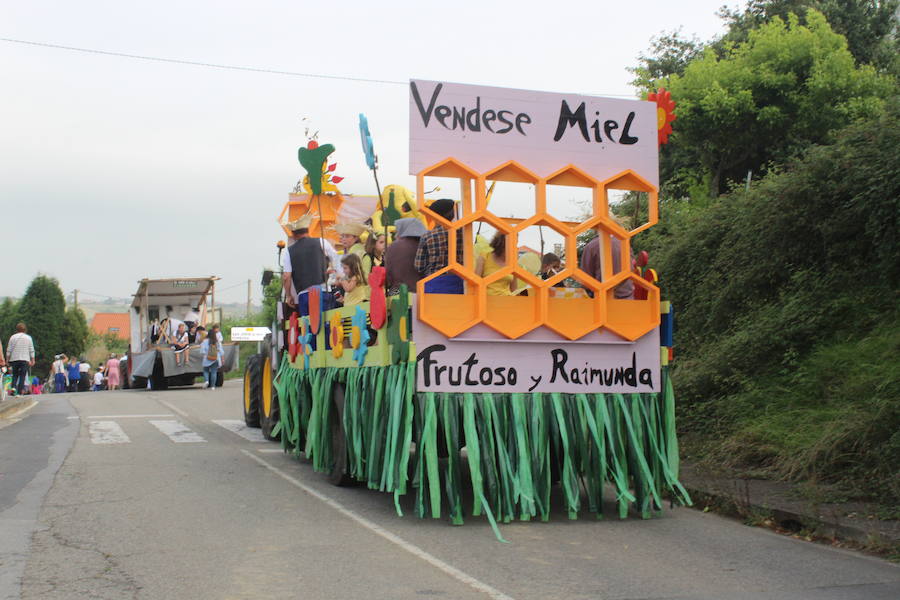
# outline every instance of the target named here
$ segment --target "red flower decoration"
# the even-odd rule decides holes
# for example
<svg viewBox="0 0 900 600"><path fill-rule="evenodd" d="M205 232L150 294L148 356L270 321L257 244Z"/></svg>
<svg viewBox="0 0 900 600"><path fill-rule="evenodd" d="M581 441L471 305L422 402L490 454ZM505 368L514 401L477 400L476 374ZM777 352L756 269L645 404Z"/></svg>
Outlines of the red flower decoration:
<svg viewBox="0 0 900 600"><path fill-rule="evenodd" d="M659 146L666 144L668 140L668 136L672 133L671 123L677 118L674 113L675 103L671 98L671 93L664 88L659 88L657 92L648 93L647 100L656 103L657 109L658 143Z"/></svg>
<svg viewBox="0 0 900 600"><path fill-rule="evenodd" d="M335 171L337 164L335 163L331 164L330 164L327 169L330 173L331 172Z"/></svg>
<svg viewBox="0 0 900 600"><path fill-rule="evenodd" d="M332 183L337 184L341 182L345 178L338 176L332 176L330 180Z"/></svg>

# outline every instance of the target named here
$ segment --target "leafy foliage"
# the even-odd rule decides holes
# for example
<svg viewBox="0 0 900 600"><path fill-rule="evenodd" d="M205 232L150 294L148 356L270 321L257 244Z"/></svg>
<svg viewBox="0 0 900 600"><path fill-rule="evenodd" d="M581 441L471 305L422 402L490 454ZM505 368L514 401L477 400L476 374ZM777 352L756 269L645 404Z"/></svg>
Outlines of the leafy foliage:
<svg viewBox="0 0 900 600"><path fill-rule="evenodd" d="M720 48L746 41L751 31L777 18L787 21L791 13L803 18L809 9L821 12L835 31L847 39L848 49L859 64L871 64L882 69L890 69L898 49L898 41L895 36L897 25L895 16L900 5L899 0L750 0L743 10L730 10L724 7L719 13L729 26L728 33L715 43Z"/></svg>
<svg viewBox="0 0 900 600"><path fill-rule="evenodd" d="M61 352L65 353L69 356L78 356L82 355L86 348L87 341L90 333L84 313L79 308L71 307L65 311L62 334Z"/></svg>
<svg viewBox="0 0 900 600"><path fill-rule="evenodd" d="M42 372L47 370L55 354L62 352L65 317L65 300L57 280L44 275L38 275L31 282L19 304L18 316L26 325L34 341L36 353L35 370Z"/></svg>
<svg viewBox="0 0 900 600"><path fill-rule="evenodd" d="M821 13L809 11L805 26L793 14L786 23L778 17L750 32L747 41L731 48L721 58L711 49L688 64L683 75L670 77L667 85L678 104L678 126L672 138L672 144L681 146L682 162L701 166L693 181L707 180L709 197L714 197L726 189L729 181L741 181L750 169L755 173L765 172L772 162L781 163L811 144L828 143L831 132L854 121L877 113L883 101L894 89L893 80L876 74L870 66L857 67L843 37L833 31Z"/></svg>
<svg viewBox="0 0 900 600"><path fill-rule="evenodd" d="M791 411L792 385L815 391L815 398L840 397L852 405L807 417L822 420L822 431L835 434L891 417L895 421L879 424L900 429L895 412L884 412L886 400L870 403L839 389L844 384L831 374L810 369L824 366L834 344L860 345L887 323L895 327L900 274L900 134L900 100L892 98L881 115L836 133L834 144L809 147L804 155L755 183L748 191L737 189L702 211L683 202L665 206L667 226L643 235L636 245L650 250L666 291L678 309L678 356L675 371L685 428L717 440L720 450L746 441L750 431L758 432ZM811 463L798 467L785 463L805 441L820 448L824 442L809 431L775 442L751 445L757 461L787 475L812 474ZM869 377L872 362L860 359L835 372L833 363L828 369L849 379ZM892 403L900 402L895 384L880 388ZM759 427L747 429L756 420ZM885 352L880 359L891 360Z"/></svg>

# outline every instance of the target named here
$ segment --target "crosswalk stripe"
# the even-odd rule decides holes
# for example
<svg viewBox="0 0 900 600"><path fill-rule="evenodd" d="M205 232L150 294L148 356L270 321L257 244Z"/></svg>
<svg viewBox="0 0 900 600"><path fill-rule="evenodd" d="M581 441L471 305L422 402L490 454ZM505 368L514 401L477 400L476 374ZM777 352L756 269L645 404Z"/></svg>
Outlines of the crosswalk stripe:
<svg viewBox="0 0 900 600"><path fill-rule="evenodd" d="M126 435L117 422L113 421L91 421L89 424L89 432L92 444L122 444L131 442L130 438Z"/></svg>
<svg viewBox="0 0 900 600"><path fill-rule="evenodd" d="M204 438L184 425L180 422L176 420L150 420L149 422L171 440L176 443L190 443L207 442Z"/></svg>
<svg viewBox="0 0 900 600"><path fill-rule="evenodd" d="M240 420L213 420L214 423L234 433L251 442L259 442L264 443L268 441L264 437L259 429L251 428L247 427L244 421Z"/></svg>

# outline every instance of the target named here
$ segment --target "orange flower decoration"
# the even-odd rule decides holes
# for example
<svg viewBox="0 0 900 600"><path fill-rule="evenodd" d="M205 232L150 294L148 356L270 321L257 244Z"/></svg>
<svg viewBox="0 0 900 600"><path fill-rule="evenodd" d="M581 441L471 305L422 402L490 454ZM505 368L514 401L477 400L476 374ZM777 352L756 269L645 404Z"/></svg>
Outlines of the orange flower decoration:
<svg viewBox="0 0 900 600"><path fill-rule="evenodd" d="M658 145L660 146L666 144L668 140L668 136L672 133L671 123L677 118L674 113L675 103L671 98L671 93L664 88L659 88L657 92L648 93L647 100L657 104Z"/></svg>

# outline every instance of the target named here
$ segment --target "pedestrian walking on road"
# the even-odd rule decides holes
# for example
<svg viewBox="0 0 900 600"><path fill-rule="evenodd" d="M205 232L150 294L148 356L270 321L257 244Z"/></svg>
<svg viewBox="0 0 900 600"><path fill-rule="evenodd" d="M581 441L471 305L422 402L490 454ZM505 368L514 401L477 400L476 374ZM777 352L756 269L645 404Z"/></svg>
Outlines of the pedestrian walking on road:
<svg viewBox="0 0 900 600"><path fill-rule="evenodd" d="M91 382L89 373L90 365L83 356L79 362L79 379L77 391L82 392L89 390Z"/></svg>
<svg viewBox="0 0 900 600"><path fill-rule="evenodd" d="M77 392L80 379L80 364L77 358L73 356L70 360L67 366L68 384L66 389L70 392Z"/></svg>
<svg viewBox="0 0 900 600"><path fill-rule="evenodd" d="M92 391L102 391L103 387L104 378L101 365L95 373L93 377L93 384Z"/></svg>
<svg viewBox="0 0 900 600"><path fill-rule="evenodd" d="M12 368L13 377L12 384L18 395L22 394L24 390L26 378L29 367L34 366L35 354L35 350L33 341L30 335L26 334L27 329L25 324L20 322L16 326L16 333L11 336L7 345L6 354L6 358Z"/></svg>
<svg viewBox="0 0 900 600"><path fill-rule="evenodd" d="M119 388L120 381L119 366L119 361L116 354L112 353L106 364L106 368L107 390L114 390Z"/></svg>
<svg viewBox="0 0 900 600"><path fill-rule="evenodd" d="M205 383L204 388L216 389L218 370L222 365L224 356L222 346L217 334L218 326L213 326L209 335L201 344L203 374Z"/></svg>
<svg viewBox="0 0 900 600"><path fill-rule="evenodd" d="M66 392L68 385L68 371L66 362L67 358L65 354L55 355L55 359L51 366L51 376L54 386L54 393L62 393Z"/></svg>

